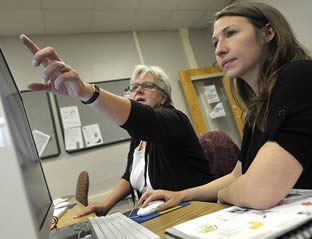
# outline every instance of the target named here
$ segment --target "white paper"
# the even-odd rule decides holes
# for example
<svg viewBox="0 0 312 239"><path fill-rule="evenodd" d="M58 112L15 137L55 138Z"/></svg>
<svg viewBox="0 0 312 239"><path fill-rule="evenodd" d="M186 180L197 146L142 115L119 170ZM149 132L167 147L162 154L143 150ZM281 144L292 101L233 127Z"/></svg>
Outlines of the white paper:
<svg viewBox="0 0 312 239"><path fill-rule="evenodd" d="M93 125L89 125L82 127L84 137L86 144L87 147L95 146L103 143L103 140L101 134L100 129L98 124L91 124Z"/></svg>
<svg viewBox="0 0 312 239"><path fill-rule="evenodd" d="M64 129L65 145L66 150L73 150L83 148L83 141L82 137L81 128L79 127L74 127L72 128L66 128Z"/></svg>
<svg viewBox="0 0 312 239"><path fill-rule="evenodd" d="M242 238L249 239L253 238L262 239L274 238L285 233L299 224L309 220L312 216L312 190L307 190L293 189L288 196L288 197L281 201L278 206L265 210L258 210L243 208L234 206L219 211L215 213L208 214L178 225L173 227L173 228L185 234L193 236L197 238L217 238L240 239Z"/></svg>
<svg viewBox="0 0 312 239"><path fill-rule="evenodd" d="M32 132L34 139L35 143L39 156L41 156L45 149L48 144L49 141L51 137L50 136L50 135L44 133L38 130L33 130Z"/></svg>
<svg viewBox="0 0 312 239"><path fill-rule="evenodd" d="M210 113L210 115L209 113L211 119L216 119L214 118L222 117L226 115L223 105L223 103L221 102L217 104L216 104L212 111Z"/></svg>
<svg viewBox="0 0 312 239"><path fill-rule="evenodd" d="M124 97L128 98L132 97L130 95L130 91L126 90L128 91L124 91Z"/></svg>
<svg viewBox="0 0 312 239"><path fill-rule="evenodd" d="M77 127L81 126L81 124L78 107L76 106L71 106L69 107L64 107L60 108L62 123L63 123L63 127L64 129L67 128Z"/></svg>
<svg viewBox="0 0 312 239"><path fill-rule="evenodd" d="M215 85L210 85L208 86L203 86L206 98L207 98L207 101L209 104L218 102L220 101Z"/></svg>

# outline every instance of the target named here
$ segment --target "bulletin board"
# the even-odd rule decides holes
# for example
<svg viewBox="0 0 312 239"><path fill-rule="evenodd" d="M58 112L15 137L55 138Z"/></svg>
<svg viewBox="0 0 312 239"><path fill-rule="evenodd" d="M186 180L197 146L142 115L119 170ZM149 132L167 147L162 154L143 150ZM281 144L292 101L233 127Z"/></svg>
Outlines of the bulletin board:
<svg viewBox="0 0 312 239"><path fill-rule="evenodd" d="M21 94L31 129L33 133L36 144L40 158L44 159L55 156L58 156L60 153L54 119L52 112L50 99L49 97L49 93L43 92L20 91ZM42 139L41 144L36 141L36 135ZM35 130L35 136L34 134Z"/></svg>
<svg viewBox="0 0 312 239"><path fill-rule="evenodd" d="M65 149L68 153L80 151L128 140L131 138L126 130L122 129L110 120L103 114L96 111L90 107L81 103L80 100L72 97L56 95L55 99L57 107L58 115L61 125L64 139ZM92 82L99 87L119 96L124 96L124 89L128 86L130 78L98 82Z"/></svg>

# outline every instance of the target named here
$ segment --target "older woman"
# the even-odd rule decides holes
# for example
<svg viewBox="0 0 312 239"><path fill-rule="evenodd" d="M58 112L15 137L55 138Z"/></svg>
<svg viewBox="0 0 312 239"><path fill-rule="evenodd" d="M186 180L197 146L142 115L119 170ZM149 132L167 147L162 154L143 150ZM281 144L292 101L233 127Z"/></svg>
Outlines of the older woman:
<svg viewBox="0 0 312 239"><path fill-rule="evenodd" d="M180 190L204 184L214 179L197 137L187 116L172 106L171 89L168 77L160 67L140 65L136 66L129 85L130 99L118 96L90 84L83 82L75 71L61 60L53 48L48 47L40 50L26 35L21 35L21 39L34 55L33 66L44 65L43 82L30 84L29 88L33 90L43 90L56 94L69 95L79 98L82 102L102 113L118 125L127 130L132 137L126 170L116 187L107 199L103 202L89 204L86 209L76 216L80 216L95 212L103 216L120 200L131 193L133 189L141 194L153 189Z"/></svg>

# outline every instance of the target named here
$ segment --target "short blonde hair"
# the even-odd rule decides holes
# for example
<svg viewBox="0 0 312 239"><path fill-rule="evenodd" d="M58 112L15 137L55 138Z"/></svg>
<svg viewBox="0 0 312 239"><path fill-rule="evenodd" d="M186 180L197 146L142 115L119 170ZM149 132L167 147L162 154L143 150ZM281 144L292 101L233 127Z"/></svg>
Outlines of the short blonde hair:
<svg viewBox="0 0 312 239"><path fill-rule="evenodd" d="M159 84L159 88L163 89L162 90L161 93L165 94L167 98L165 103L163 104L166 105L172 105L172 99L171 94L172 90L168 76L161 67L157 66L150 66L139 64L141 65L136 65L133 73L130 79L130 84L134 83L135 81L138 76L143 77L144 77L145 74L150 73L151 73L156 80L158 80Z"/></svg>

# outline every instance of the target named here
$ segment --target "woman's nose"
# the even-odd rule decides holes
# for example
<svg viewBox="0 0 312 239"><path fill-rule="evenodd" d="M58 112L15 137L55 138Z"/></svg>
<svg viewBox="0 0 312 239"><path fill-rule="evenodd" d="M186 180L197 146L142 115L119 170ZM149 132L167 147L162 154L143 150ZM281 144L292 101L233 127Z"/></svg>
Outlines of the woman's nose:
<svg viewBox="0 0 312 239"><path fill-rule="evenodd" d="M215 55L220 57L224 55L228 52L228 49L225 43L226 42L220 41L219 41L216 47L215 51Z"/></svg>
<svg viewBox="0 0 312 239"><path fill-rule="evenodd" d="M137 90L136 88L135 93L142 92L143 92L144 88L143 89L142 85L138 85Z"/></svg>

